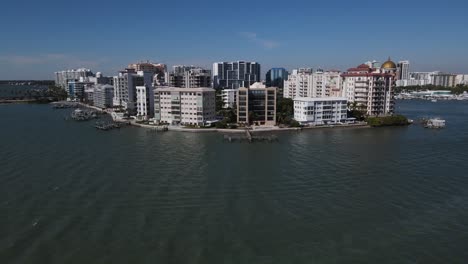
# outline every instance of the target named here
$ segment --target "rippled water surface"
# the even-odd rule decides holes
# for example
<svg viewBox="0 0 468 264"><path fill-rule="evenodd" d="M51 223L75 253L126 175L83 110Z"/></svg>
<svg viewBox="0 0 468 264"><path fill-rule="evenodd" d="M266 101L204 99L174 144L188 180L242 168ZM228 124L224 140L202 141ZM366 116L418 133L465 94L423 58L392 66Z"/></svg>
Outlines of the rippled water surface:
<svg viewBox="0 0 468 264"><path fill-rule="evenodd" d="M468 257L468 102L398 101L398 111L413 118L439 116L447 120L447 128L442 130L427 130L418 125L407 127L371 129L329 129L279 134L279 143L225 143L221 134L153 133L135 127L107 132L96 131L90 123L64 121L63 116L70 110L52 110L48 105L0 105L0 263L467 263Z"/></svg>

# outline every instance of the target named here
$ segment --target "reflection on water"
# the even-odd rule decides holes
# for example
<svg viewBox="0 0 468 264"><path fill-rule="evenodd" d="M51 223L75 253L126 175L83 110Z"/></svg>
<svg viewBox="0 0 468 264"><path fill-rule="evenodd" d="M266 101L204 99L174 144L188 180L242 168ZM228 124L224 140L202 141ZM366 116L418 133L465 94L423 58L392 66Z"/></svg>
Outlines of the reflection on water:
<svg viewBox="0 0 468 264"><path fill-rule="evenodd" d="M0 132L0 263L314 263L432 263L436 262L461 263L467 259L468 180L466 176L468 143L467 124L468 104L464 102L449 102L399 101L398 110L414 119L426 116L439 116L447 120L447 128L442 130L428 130L416 125L408 127L369 129L327 129L278 134L279 143L227 143L220 134L156 133L137 128L127 128L108 132L96 131L90 123L63 121L66 110L53 110L43 105L0 105L0 123L6 124Z"/></svg>

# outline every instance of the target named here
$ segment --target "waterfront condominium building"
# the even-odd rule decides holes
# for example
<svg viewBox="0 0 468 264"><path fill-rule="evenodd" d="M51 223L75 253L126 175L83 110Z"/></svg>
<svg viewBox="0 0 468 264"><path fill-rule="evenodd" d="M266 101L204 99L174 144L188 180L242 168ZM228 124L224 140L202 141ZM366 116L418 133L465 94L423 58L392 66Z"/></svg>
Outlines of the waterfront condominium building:
<svg viewBox="0 0 468 264"><path fill-rule="evenodd" d="M236 61L234 62L218 62L213 64L213 88L218 89L237 89L241 87L245 87L247 88L252 84L256 82L260 82L260 77L261 71L259 63L255 62Z"/></svg>
<svg viewBox="0 0 468 264"><path fill-rule="evenodd" d="M141 62L129 64L127 68L135 70L136 72L141 71L145 72L149 72L153 74L153 85L158 86L167 84L168 80L166 78L167 67L165 64L159 63L154 63L147 61L145 62Z"/></svg>
<svg viewBox="0 0 468 264"><path fill-rule="evenodd" d="M313 68L301 68L299 69L294 69L288 76L287 80L284 81L284 88L283 95L285 98L304 97L309 97L309 90L311 86L312 82L312 78Z"/></svg>
<svg viewBox="0 0 468 264"><path fill-rule="evenodd" d="M248 88L242 87L237 90L237 122L240 124L248 125L252 124L262 126L274 126L276 123L276 87L267 87L260 83L254 83Z"/></svg>
<svg viewBox="0 0 468 264"><path fill-rule="evenodd" d="M223 108L236 108L237 89L223 89L221 93L221 95L223 103Z"/></svg>
<svg viewBox="0 0 468 264"><path fill-rule="evenodd" d="M393 114L394 108L394 89L396 78L397 68L396 64L389 59L379 68L372 68L365 64L359 65L358 67L349 69L341 75L342 79L344 92L349 102L354 104L361 109L366 112L367 115L372 116L388 115Z"/></svg>
<svg viewBox="0 0 468 264"><path fill-rule="evenodd" d="M307 97L320 97L341 96L342 91L341 89L340 72L336 70L324 71L320 69L315 70L315 71L310 68L302 68L293 70L291 74L288 75L288 79L284 83L284 98Z"/></svg>
<svg viewBox="0 0 468 264"><path fill-rule="evenodd" d="M103 84L97 84L94 89L93 96L93 102L94 106L104 109L105 108L111 108L113 107L113 103L114 89L113 85L106 84L102 85Z"/></svg>
<svg viewBox="0 0 468 264"><path fill-rule="evenodd" d="M113 103L114 107L119 106L126 110L131 114L136 114L137 99L136 88L138 86L148 86L152 87L152 78L153 74L151 72L147 72L139 71L137 72L133 69L125 69L127 70L120 71L118 76L114 76L114 94Z"/></svg>
<svg viewBox="0 0 468 264"><path fill-rule="evenodd" d="M286 69L282 68L271 68L266 74L266 86L269 87L276 87L278 88L277 93L280 98L283 94L284 82L288 77L288 73Z"/></svg>
<svg viewBox="0 0 468 264"><path fill-rule="evenodd" d="M294 100L294 119L300 123L304 125L318 125L333 124L344 123L348 121L347 112L347 98L343 97L314 98L306 97L295 97Z"/></svg>
<svg viewBox="0 0 468 264"><path fill-rule="evenodd" d="M84 81L82 77L78 80L68 80L67 84L66 89L68 95L68 99L70 100L77 101L83 101L85 98L85 90L91 89L94 85L94 83L86 81Z"/></svg>
<svg viewBox="0 0 468 264"><path fill-rule="evenodd" d="M148 119L153 117L154 115L154 91L152 85L144 85L142 86L136 86L137 104L136 103L137 109L137 117L141 118L142 119Z"/></svg>
<svg viewBox="0 0 468 264"><path fill-rule="evenodd" d="M97 72L95 76L93 76L87 77L88 81L91 82L92 82L96 85L98 85L98 84L102 85L106 84L113 85L113 77L102 76L104 75L100 72Z"/></svg>
<svg viewBox="0 0 468 264"><path fill-rule="evenodd" d="M81 78L84 78L94 76L93 72L91 70L83 68L79 68L81 69L64 70L64 71L55 72L55 82L56 86L62 87L63 89L67 89L68 83L70 81L77 81Z"/></svg>
<svg viewBox="0 0 468 264"><path fill-rule="evenodd" d="M437 72L436 73L432 75L432 84L436 86L451 87L455 87L456 79L456 75L454 74Z"/></svg>
<svg viewBox="0 0 468 264"><path fill-rule="evenodd" d="M211 88L187 88L165 87L154 89L155 93L155 99L154 108L155 113L154 118L157 122L175 125L193 125L204 126L216 120L215 105L215 90Z"/></svg>
<svg viewBox="0 0 468 264"><path fill-rule="evenodd" d="M174 66L174 70L172 73L168 74L169 86L173 87L188 88L211 87L211 71L199 67L189 66Z"/></svg>

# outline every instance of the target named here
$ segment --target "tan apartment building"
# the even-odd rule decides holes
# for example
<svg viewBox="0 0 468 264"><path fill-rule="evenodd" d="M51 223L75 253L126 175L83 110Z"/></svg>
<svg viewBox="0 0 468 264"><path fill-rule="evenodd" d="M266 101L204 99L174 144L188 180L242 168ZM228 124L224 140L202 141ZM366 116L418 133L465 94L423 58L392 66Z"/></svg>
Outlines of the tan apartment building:
<svg viewBox="0 0 468 264"><path fill-rule="evenodd" d="M186 88L162 87L154 90L155 94L154 105L155 117L154 117L157 122L165 123L173 125L196 125L203 126L215 120L215 90L211 88Z"/></svg>

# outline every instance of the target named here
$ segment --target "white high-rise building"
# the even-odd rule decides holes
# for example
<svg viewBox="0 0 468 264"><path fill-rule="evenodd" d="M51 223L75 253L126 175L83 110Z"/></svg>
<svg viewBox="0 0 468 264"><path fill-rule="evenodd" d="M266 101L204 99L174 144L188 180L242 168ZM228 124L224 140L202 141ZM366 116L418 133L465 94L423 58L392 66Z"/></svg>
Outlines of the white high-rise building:
<svg viewBox="0 0 468 264"><path fill-rule="evenodd" d="M93 72L89 69L81 68L77 69L67 70L56 72L55 73L55 84L65 89L67 89L68 82L71 81L77 81L81 78L80 77L84 78L92 76L94 76Z"/></svg>
<svg viewBox="0 0 468 264"><path fill-rule="evenodd" d="M389 59L389 60L384 63L381 68L372 68L365 64L359 65L358 67L349 69L341 75L343 80L343 88L345 96L350 103L355 103L357 107L365 111L367 115L371 116L388 115L393 114L394 108L394 96L393 92L395 84L397 68L396 64Z"/></svg>
<svg viewBox="0 0 468 264"><path fill-rule="evenodd" d="M307 97L295 97L294 100L294 119L304 125L316 125L333 124L344 123L348 120L347 115L347 98L343 97L314 98Z"/></svg>
<svg viewBox="0 0 468 264"><path fill-rule="evenodd" d="M102 85L103 84L97 84L94 89L93 96L93 102L94 106L101 108L112 108L113 104L113 95L114 87L111 85L106 84Z"/></svg>
<svg viewBox="0 0 468 264"><path fill-rule="evenodd" d="M237 104L236 101L237 103L236 97L237 99L237 93L238 89L223 89L221 93L221 95L223 103L223 108L235 108Z"/></svg>
<svg viewBox="0 0 468 264"><path fill-rule="evenodd" d="M127 110L132 114L136 114L137 110L137 99L136 86L145 86L152 87L152 81L153 73L140 71L137 72L133 69L126 69L126 70L119 72L119 76L114 76L113 86L114 84L114 94L113 103L114 107L116 106L120 106Z"/></svg>
<svg viewBox="0 0 468 264"><path fill-rule="evenodd" d="M204 126L215 120L215 90L211 88L186 88L164 87L153 90L155 91L154 107L155 111L154 119L158 122L176 125L193 125Z"/></svg>
<svg viewBox="0 0 468 264"><path fill-rule="evenodd" d="M455 84L458 85L468 85L468 74L458 74L456 77Z"/></svg>
<svg viewBox="0 0 468 264"><path fill-rule="evenodd" d="M310 68L301 68L299 69L294 69L288 76L287 80L284 81L284 85L283 96L284 98L307 97L311 97L309 91L312 85L312 76L313 70Z"/></svg>
<svg viewBox="0 0 468 264"><path fill-rule="evenodd" d="M404 61L399 61L397 66L398 80L406 80L410 79L409 71L410 69L410 62L406 60Z"/></svg>
<svg viewBox="0 0 468 264"><path fill-rule="evenodd" d="M300 69L294 70L288 75L288 79L284 83L284 98L307 97L320 97L341 96L341 89L340 72L335 70L329 71L324 71L320 69L314 71L309 68L304 68Z"/></svg>
<svg viewBox="0 0 468 264"><path fill-rule="evenodd" d="M152 86L150 85L145 85L143 86L136 86L137 104L136 103L137 109L137 117L141 118L146 119L150 118L154 116L154 91Z"/></svg>

